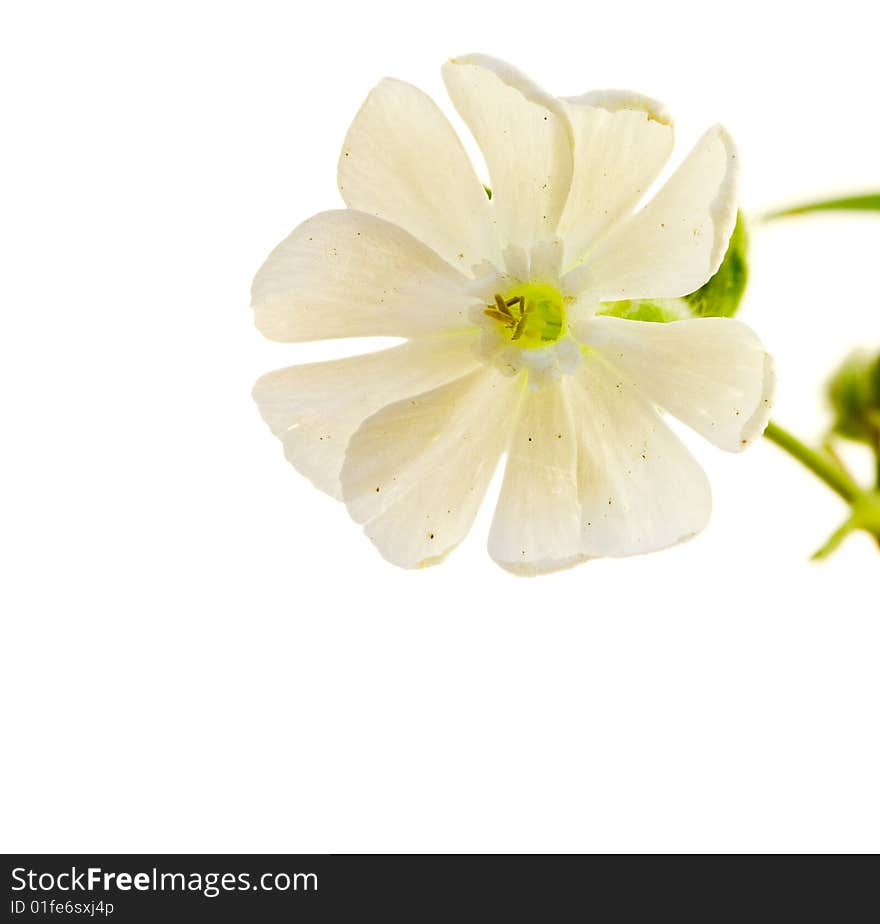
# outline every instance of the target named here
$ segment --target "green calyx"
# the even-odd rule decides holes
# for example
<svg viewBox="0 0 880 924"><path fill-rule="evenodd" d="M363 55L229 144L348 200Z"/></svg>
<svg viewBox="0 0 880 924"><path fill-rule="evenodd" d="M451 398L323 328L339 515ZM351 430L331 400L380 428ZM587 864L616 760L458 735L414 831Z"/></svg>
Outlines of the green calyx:
<svg viewBox="0 0 880 924"><path fill-rule="evenodd" d="M566 323L565 300L555 287L541 283L527 283L516 286L505 294L496 294L494 302L486 308L484 313L498 323L505 337L524 349L535 349L554 343L565 333Z"/></svg>
<svg viewBox="0 0 880 924"><path fill-rule="evenodd" d="M739 212L725 256L717 272L701 287L694 292L681 298L622 301L603 304L600 314L635 320L665 322L697 317L734 317L740 305L748 282L748 237L743 215Z"/></svg>
<svg viewBox="0 0 880 924"><path fill-rule="evenodd" d="M718 271L699 289L684 298L696 317L733 317L738 309L745 291L748 279L748 266L747 262L748 238L742 214L740 211L724 258Z"/></svg>
<svg viewBox="0 0 880 924"><path fill-rule="evenodd" d="M678 303L682 300L675 299L649 300L627 300L604 304L599 313L603 315L617 317L629 320L664 323L692 317L685 307Z"/></svg>
<svg viewBox="0 0 880 924"><path fill-rule="evenodd" d="M834 416L831 432L842 437L867 444L878 453L880 460L880 354L874 356L861 352L850 356L841 364L828 383L827 394Z"/></svg>

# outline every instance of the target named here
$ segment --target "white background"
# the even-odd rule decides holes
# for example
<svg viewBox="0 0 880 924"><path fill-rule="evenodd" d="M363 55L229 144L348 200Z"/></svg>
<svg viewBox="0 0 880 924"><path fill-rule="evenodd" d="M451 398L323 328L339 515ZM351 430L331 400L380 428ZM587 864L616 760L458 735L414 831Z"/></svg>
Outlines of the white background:
<svg viewBox="0 0 880 924"><path fill-rule="evenodd" d="M744 206L752 212L810 195L880 187L875 21L865 19L870 4L458 3L374 3L5 4L0 31L2 147L2 564L3 850L112 851L855 851L880 849L878 553L866 536L853 537L827 565L806 561L845 513L828 490L766 442L735 458L691 440L713 483L716 509L709 530L689 545L641 559L592 563L543 580L515 579L491 564L484 547L492 504L487 504L469 540L440 568L405 573L385 564L342 509L290 468L250 399L251 383L268 369L363 348L365 344L280 345L263 341L251 324L248 289L267 252L307 215L339 205L334 166L346 128L368 89L385 74L415 82L449 110L438 71L446 56L477 50L508 58L557 94L624 86L664 99L678 120L679 158L707 125L722 120L737 138L745 167ZM807 218L754 231L753 283L742 314L776 355L780 382L775 418L807 437L818 436L826 420L818 385L852 345L880 342L880 217Z"/></svg>

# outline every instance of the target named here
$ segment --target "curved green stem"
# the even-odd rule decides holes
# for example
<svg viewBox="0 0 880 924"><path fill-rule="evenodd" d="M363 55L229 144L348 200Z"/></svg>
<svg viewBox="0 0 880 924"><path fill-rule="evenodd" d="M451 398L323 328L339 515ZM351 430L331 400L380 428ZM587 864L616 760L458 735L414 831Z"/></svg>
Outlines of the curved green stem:
<svg viewBox="0 0 880 924"><path fill-rule="evenodd" d="M829 457L807 446L794 436L771 421L764 432L764 436L782 449L811 471L848 503L852 502L863 493L862 489Z"/></svg>
<svg viewBox="0 0 880 924"><path fill-rule="evenodd" d="M813 561L817 561L829 557L840 545L845 538L857 527L852 517L846 520L812 556Z"/></svg>
<svg viewBox="0 0 880 924"><path fill-rule="evenodd" d="M760 216L761 220L766 221L784 217L796 216L814 212L829 211L880 211L880 193L871 193L840 197L826 200L803 203L790 207L772 211Z"/></svg>
<svg viewBox="0 0 880 924"><path fill-rule="evenodd" d="M764 432L764 436L777 445L811 471L840 496L849 506L849 517L814 555L814 559L825 558L836 550L845 537L855 530L863 530L873 536L880 546L880 489L864 489L852 478L833 452L819 452L806 445L794 436L771 421Z"/></svg>

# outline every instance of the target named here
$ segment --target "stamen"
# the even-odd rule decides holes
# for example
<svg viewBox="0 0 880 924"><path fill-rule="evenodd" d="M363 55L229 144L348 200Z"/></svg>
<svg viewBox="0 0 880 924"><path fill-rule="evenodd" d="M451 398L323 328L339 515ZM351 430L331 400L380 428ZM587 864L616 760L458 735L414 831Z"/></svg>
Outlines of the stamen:
<svg viewBox="0 0 880 924"><path fill-rule="evenodd" d="M504 314L493 308L488 308L484 310L484 314L494 320L498 321L508 327L515 323L509 313Z"/></svg>
<svg viewBox="0 0 880 924"><path fill-rule="evenodd" d="M515 341L519 339L522 335L524 327L526 322L529 309L523 296L520 296L520 317L514 329L511 339Z"/></svg>
<svg viewBox="0 0 880 924"><path fill-rule="evenodd" d="M490 304L482 304L482 313L493 322L490 328L483 328L489 336L481 340L481 349L505 375L517 375L527 369L529 388L536 389L552 383L563 375L574 371L583 359L581 347L569 336L566 315L566 306L570 301L554 286L544 283L520 283L510 289L503 290L503 295L493 291L495 286L485 288L482 299L491 299Z"/></svg>
<svg viewBox="0 0 880 924"><path fill-rule="evenodd" d="M512 315L509 309L509 304L512 305L513 301L506 303L501 295L496 293L495 296L495 303L499 312L500 313L512 319Z"/></svg>
<svg viewBox="0 0 880 924"><path fill-rule="evenodd" d="M498 321L508 328L516 328L518 321L511 310L514 305L524 302L523 297L515 297L506 302L500 294L496 293L494 297L495 299L495 306L489 306L484 310L484 314L496 321Z"/></svg>
<svg viewBox="0 0 880 924"><path fill-rule="evenodd" d="M534 348L556 342L564 333L565 319L563 298L554 288L543 284L526 284L520 286L517 294L505 297L498 293L494 293L494 303L483 308L483 313L503 328L509 341L518 341L518 345L527 348Z"/></svg>

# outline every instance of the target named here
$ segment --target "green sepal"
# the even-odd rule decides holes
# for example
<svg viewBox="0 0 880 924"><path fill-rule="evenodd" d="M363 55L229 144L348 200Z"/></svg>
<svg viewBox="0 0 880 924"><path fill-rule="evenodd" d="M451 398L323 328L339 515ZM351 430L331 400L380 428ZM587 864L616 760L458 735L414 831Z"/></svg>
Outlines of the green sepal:
<svg viewBox="0 0 880 924"><path fill-rule="evenodd" d="M684 319L692 316L680 299L669 299L660 301L634 300L628 300L610 303L604 303L600 314L631 320L662 323Z"/></svg>
<svg viewBox="0 0 880 924"><path fill-rule="evenodd" d="M695 317L734 317L742 300L748 280L748 237L742 212L738 212L735 226L723 261L717 272L700 288L682 299L687 303Z"/></svg>
<svg viewBox="0 0 880 924"><path fill-rule="evenodd" d="M866 443L876 449L880 449L880 355L872 356L862 351L848 357L832 376L827 385L827 394L834 416L831 431L838 435L852 440Z"/></svg>
<svg viewBox="0 0 880 924"><path fill-rule="evenodd" d="M738 309L746 288L748 277L747 253L748 249L748 238L742 213L738 212L735 226L731 236L725 256L719 269L701 288L682 298L620 301L603 304L599 314L644 321L666 322L698 317L733 317Z"/></svg>

